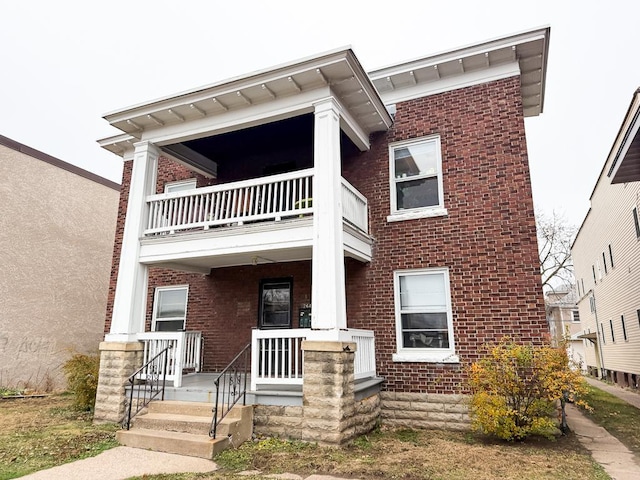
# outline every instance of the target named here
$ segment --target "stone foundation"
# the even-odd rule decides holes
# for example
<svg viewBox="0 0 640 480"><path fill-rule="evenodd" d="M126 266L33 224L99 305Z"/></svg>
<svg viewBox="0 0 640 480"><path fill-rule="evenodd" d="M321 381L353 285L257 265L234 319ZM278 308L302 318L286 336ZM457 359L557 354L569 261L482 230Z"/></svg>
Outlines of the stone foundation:
<svg viewBox="0 0 640 480"><path fill-rule="evenodd" d="M437 394L415 393L381 392L381 414L383 423L392 427L415 428L438 428L448 430L470 430L470 419L468 413L467 396L459 394Z"/></svg>
<svg viewBox="0 0 640 480"><path fill-rule="evenodd" d="M302 346L305 353L304 368L305 374L303 388L303 406L256 406L254 421L254 431L259 434L316 442L320 444L337 446L348 443L356 437L373 429L377 423L380 413L380 399L378 393L356 402L354 394L354 381L353 366L355 347L355 343L333 342L317 342L305 341Z"/></svg>
<svg viewBox="0 0 640 480"><path fill-rule="evenodd" d="M138 342L121 343L117 342L100 342L100 366L93 423L120 422L124 416L125 406L125 388L128 377L138 368L142 365L143 347L142 343Z"/></svg>

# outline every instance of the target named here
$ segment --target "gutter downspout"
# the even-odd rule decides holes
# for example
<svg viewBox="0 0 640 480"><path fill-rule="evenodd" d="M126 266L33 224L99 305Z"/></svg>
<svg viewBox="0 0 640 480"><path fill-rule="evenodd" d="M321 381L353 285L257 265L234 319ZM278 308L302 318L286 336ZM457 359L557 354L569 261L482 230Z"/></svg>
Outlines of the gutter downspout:
<svg viewBox="0 0 640 480"><path fill-rule="evenodd" d="M592 297L597 335L599 339L598 345L598 349L600 356L601 366L600 379L603 380L605 379L605 370L604 359L602 350L603 340L602 336L603 334L602 329L599 327L596 302L594 291L592 289L590 292Z"/></svg>

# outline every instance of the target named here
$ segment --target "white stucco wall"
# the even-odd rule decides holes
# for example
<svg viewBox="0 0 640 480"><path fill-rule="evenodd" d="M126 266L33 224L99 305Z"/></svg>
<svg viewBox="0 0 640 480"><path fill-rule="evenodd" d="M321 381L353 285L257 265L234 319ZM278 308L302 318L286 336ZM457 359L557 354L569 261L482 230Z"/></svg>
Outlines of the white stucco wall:
<svg viewBox="0 0 640 480"><path fill-rule="evenodd" d="M27 386L41 389L49 385L59 389L66 386L60 367L74 351L86 353L96 352L103 333L119 194L116 190L5 146L0 145L0 260L0 386Z"/></svg>

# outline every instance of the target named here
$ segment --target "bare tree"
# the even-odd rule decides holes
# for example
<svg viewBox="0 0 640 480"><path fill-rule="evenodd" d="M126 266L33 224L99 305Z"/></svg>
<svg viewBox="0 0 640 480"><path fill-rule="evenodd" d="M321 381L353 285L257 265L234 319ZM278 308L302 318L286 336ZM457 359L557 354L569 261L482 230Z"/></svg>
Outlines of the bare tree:
<svg viewBox="0 0 640 480"><path fill-rule="evenodd" d="M568 224L565 218L554 211L551 216L540 213L536 213L536 221L541 274L543 290L547 291L562 287L569 288L574 282L574 270L571 255L571 245L576 232L575 226Z"/></svg>

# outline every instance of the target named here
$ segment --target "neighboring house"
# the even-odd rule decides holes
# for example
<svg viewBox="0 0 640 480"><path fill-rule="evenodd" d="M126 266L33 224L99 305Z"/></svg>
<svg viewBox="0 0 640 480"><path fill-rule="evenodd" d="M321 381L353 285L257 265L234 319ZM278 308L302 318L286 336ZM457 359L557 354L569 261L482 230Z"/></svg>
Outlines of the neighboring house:
<svg viewBox="0 0 640 480"><path fill-rule="evenodd" d="M0 255L2 267L0 305L0 386L48 391L66 388L66 384L61 367L73 352L97 353L96 343L101 338L111 264L119 193L119 186L103 178L0 135L0 198L3 208L0 218Z"/></svg>
<svg viewBox="0 0 640 480"><path fill-rule="evenodd" d="M570 359L583 370L586 372L586 368L583 343L587 341L579 337L582 332L579 313L577 306L577 294L574 285L567 289L558 289L545 293L545 301L551 341L553 345L558 345L565 341L567 342L567 352Z"/></svg>
<svg viewBox="0 0 640 480"><path fill-rule="evenodd" d="M574 242L572 250L579 297L578 303L583 332L580 336L588 341L586 351L586 363L590 373L625 386L637 387L640 374L640 144L640 89L634 95L590 198L591 206Z"/></svg>
<svg viewBox="0 0 640 480"><path fill-rule="evenodd" d="M147 347L166 338L203 345L201 353L173 356L173 361L207 372L221 371L246 344L252 344L250 399L256 404L255 431L339 444L372 427L380 416L393 425L468 427L464 398L464 366L480 357L482 344L507 336L539 344L548 335L539 269L524 119L542 113L549 31L542 28L366 73L351 49L338 50L111 113L104 118L123 134L99 141L103 147L124 157L125 164L96 411L97 420L119 420L123 413L124 378L142 361L140 338ZM187 378L171 377L176 389Z"/></svg>

